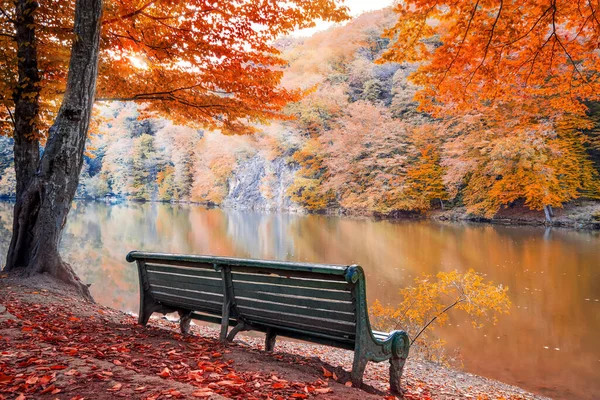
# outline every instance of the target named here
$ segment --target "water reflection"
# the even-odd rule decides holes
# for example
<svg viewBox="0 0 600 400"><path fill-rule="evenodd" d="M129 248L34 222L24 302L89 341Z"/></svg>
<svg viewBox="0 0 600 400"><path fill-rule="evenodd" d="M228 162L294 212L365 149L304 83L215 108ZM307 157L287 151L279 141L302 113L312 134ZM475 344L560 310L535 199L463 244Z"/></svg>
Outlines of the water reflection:
<svg viewBox="0 0 600 400"><path fill-rule="evenodd" d="M346 264L359 263L366 269L369 299L390 303L397 301L398 288L409 284L419 274L472 268L487 275L487 279L509 286L513 309L497 326L475 330L467 322L455 316L450 325L439 332L451 346L461 346L466 370L521 386L552 397L590 399L600 392L600 341L595 337L600 328L600 236L598 232L582 232L566 230L418 222L396 222L361 219L257 213L242 211L207 210L200 207L183 205L129 203L109 206L101 203L76 203L69 221L63 243L65 257L85 282L92 283L92 293L98 302L126 311L137 312L138 285L136 268L124 261L125 254L132 249L181 253L191 253ZM9 240L11 204L0 203L0 252L2 260Z"/></svg>

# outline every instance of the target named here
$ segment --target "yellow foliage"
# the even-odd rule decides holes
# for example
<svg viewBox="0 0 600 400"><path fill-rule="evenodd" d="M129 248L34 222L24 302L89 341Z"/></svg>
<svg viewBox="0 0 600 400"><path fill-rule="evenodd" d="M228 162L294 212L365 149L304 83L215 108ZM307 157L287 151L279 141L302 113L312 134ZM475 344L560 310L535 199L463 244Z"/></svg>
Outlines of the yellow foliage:
<svg viewBox="0 0 600 400"><path fill-rule="evenodd" d="M382 330L404 329L408 333L411 339L411 346L415 344L428 351L442 346L441 342L431 342L427 334L428 330L433 331L435 327L444 325L448 320L448 310L455 309L463 311L470 319L474 328L481 328L486 320L495 324L499 314L507 314L511 306L511 302L508 296L508 288L485 281L484 276L471 269L464 273L456 271L440 272L434 277L426 275L415 279L415 285L401 289L402 302L396 307L382 305L377 299L370 308L372 326Z"/></svg>

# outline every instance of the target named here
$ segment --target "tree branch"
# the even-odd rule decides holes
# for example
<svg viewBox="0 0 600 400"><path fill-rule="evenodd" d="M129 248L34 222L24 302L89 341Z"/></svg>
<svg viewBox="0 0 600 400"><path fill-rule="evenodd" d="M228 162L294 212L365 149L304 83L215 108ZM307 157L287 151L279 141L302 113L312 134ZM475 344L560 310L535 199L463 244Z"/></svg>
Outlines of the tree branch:
<svg viewBox="0 0 600 400"><path fill-rule="evenodd" d="M453 303L445 308L429 321L417 334L411 341L410 345L412 346L414 343L418 338L426 329L429 326L440 316L444 313L452 308L458 304L465 301L463 296L459 296L454 303Z"/></svg>

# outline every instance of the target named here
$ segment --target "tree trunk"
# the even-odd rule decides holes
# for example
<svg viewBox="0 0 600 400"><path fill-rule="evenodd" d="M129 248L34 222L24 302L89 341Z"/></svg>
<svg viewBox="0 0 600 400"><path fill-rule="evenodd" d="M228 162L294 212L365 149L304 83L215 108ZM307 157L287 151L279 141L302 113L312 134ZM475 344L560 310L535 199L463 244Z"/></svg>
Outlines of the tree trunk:
<svg viewBox="0 0 600 400"><path fill-rule="evenodd" d="M552 218L554 217L554 214L551 206L549 205L545 205L544 208L545 218L547 223L551 223L553 222Z"/></svg>
<svg viewBox="0 0 600 400"><path fill-rule="evenodd" d="M50 129L49 136L43 155L31 177L26 174L29 169L17 168L17 179L22 189L17 192L17 203L15 207L13 236L9 247L5 271L21 270L27 275L46 273L75 286L86 297L91 299L87 286L82 284L69 265L61 259L58 248L62 233L76 190L82 165L85 145L94 99L98 68L100 25L102 6L102 0L77 0L76 5L74 27L74 35L67 82L64 98L54 124ZM15 150L15 165L20 162L19 156ZM18 133L15 129L15 145Z"/></svg>
<svg viewBox="0 0 600 400"><path fill-rule="evenodd" d="M15 5L15 39L17 43L18 71L18 83L13 95L15 107L14 114L14 162L17 180L16 191L16 201L14 209L14 215L18 215L23 207L23 193L35 174L39 161L39 143L36 138L35 123L39 110L39 84L40 80L37 62L37 45L34 16L38 6L37 2L24 0L19 0ZM12 235L10 249L19 247L19 243L31 240L32 233L20 228L20 222L16 217L13 221L13 232L19 232L19 235ZM28 260L18 259L19 254L11 254L9 249L8 258L19 264L26 263Z"/></svg>

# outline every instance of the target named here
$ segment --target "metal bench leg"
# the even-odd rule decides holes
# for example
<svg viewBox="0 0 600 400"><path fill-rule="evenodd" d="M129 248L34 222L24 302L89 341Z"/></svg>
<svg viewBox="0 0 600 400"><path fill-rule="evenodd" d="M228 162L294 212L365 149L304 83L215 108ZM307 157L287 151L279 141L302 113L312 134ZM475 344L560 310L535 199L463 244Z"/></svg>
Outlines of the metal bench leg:
<svg viewBox="0 0 600 400"><path fill-rule="evenodd" d="M238 321L237 325L230 331L226 338L227 341L231 342L240 331L244 330L248 330L248 329L247 325L243 322L242 321Z"/></svg>
<svg viewBox="0 0 600 400"><path fill-rule="evenodd" d="M351 379L353 387L360 388L362 385L363 377L366 366L369 360L361 354L360 351L355 351L354 356L354 360L351 375Z"/></svg>
<svg viewBox="0 0 600 400"><path fill-rule="evenodd" d="M274 330L269 328L266 333L265 346L265 351L270 352L272 352L274 349L276 341L276 336L277 336Z"/></svg>
<svg viewBox="0 0 600 400"><path fill-rule="evenodd" d="M146 326L152 314L162 309L161 305L157 303L151 295L147 293L142 293L142 297L140 303L140 312L138 318L138 324L143 325L141 326Z"/></svg>
<svg viewBox="0 0 600 400"><path fill-rule="evenodd" d="M180 327L182 334L189 334L190 328L191 317L192 311L186 310L180 310L178 311L180 318Z"/></svg>
<svg viewBox="0 0 600 400"><path fill-rule="evenodd" d="M390 359L390 366L389 370L390 376L390 389L392 393L397 394L401 394L401 379L406 359L401 358L392 356Z"/></svg>

